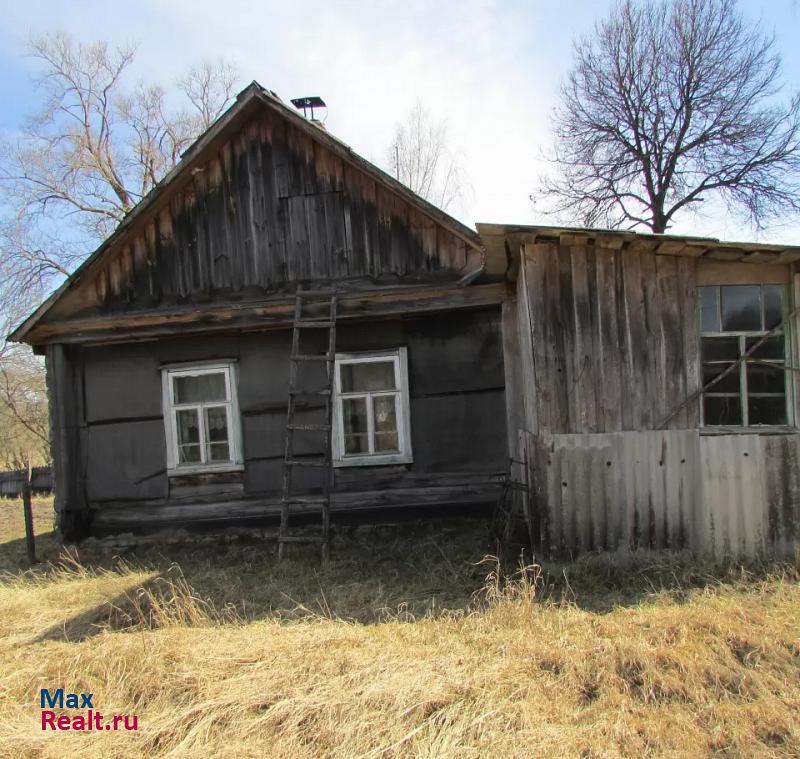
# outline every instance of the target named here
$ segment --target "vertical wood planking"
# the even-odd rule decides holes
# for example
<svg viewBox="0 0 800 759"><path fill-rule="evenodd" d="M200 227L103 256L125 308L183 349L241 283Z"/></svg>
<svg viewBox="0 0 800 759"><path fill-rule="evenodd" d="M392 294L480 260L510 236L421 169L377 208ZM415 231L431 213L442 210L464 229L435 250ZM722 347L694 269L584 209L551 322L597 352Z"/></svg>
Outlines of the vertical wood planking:
<svg viewBox="0 0 800 759"><path fill-rule="evenodd" d="M641 296L643 319L643 339L641 347L643 354L643 364L646 380L646 386L641 409L642 413L641 429L653 429L661 403L659 396L662 379L659 369L661 352L660 337L660 325L661 307L656 277L655 255L649 252L641 251L639 257L641 278L639 283Z"/></svg>
<svg viewBox="0 0 800 759"><path fill-rule="evenodd" d="M652 409L646 409L652 402L649 356L650 352L644 299L641 255L635 251L626 251L623 270L624 282L625 317L628 334L627 348L629 353L628 362L629 371L626 378L631 414L629 421L632 429L644 429L652 427Z"/></svg>
<svg viewBox="0 0 800 759"><path fill-rule="evenodd" d="M565 407L563 415L563 422L559 431L568 433L580 431L580 420L576 398L578 375L578 366L576 361L575 328L571 258L569 248L559 247L557 256L559 291L558 307L556 320L560 354L564 363L563 379L565 386Z"/></svg>
<svg viewBox="0 0 800 759"><path fill-rule="evenodd" d="M697 263L695 258L678 257L677 262L678 288L678 302L680 310L684 383L683 388L684 396L676 401L680 403L700 388L699 317L697 309L697 280L696 275ZM685 427L698 427L700 422L699 401L695 400L685 408L682 420Z"/></svg>
<svg viewBox="0 0 800 759"><path fill-rule="evenodd" d="M614 248L597 247L596 252L596 273L595 284L597 296L595 300L597 327L599 335L597 343L597 353L600 370L598 374L598 398L602 413L602 430L608 432L622 430L623 414L622 377L624 352L618 322L617 288L616 283L617 261L621 251Z"/></svg>
<svg viewBox="0 0 800 759"><path fill-rule="evenodd" d="M524 246L522 254L524 264L521 268L521 327L526 333L523 357L523 371L525 378L524 390L527 406L527 420L531 424L530 431L537 434L553 431L552 413L554 409L552 394L552 383L548 381L552 371L549 361L549 350L546 315L544 309L546 302L544 287L545 270L550 249L544 245ZM526 371L525 365L530 361L530 371Z"/></svg>
<svg viewBox="0 0 800 759"><path fill-rule="evenodd" d="M595 391L593 342L588 274L588 252L585 246L569 246L571 269L572 301L572 318L574 325L574 354L573 375L571 386L576 423L573 432L598 432Z"/></svg>
<svg viewBox="0 0 800 759"><path fill-rule="evenodd" d="M480 264L480 250L460 237L459 233L335 153L328 147L269 111L262 111L205 154L202 160L164 189L156 210L135 222L80 294L80 310L102 305L116 312L146 306L197 302L229 290L284 291L293 281L374 277L378 284L392 285L406 281L452 281ZM162 246L152 233L156 217L163 232Z"/></svg>
<svg viewBox="0 0 800 759"><path fill-rule="evenodd" d="M680 315L678 265L678 257L659 254L656 259L659 296L660 321L659 328L661 339L659 362L660 383L663 394L658 405L656 423L664 418L679 404L686 398L685 367L683 357L684 344L683 331L683 322ZM682 410L671 422L669 426L673 428L686 427L686 413Z"/></svg>

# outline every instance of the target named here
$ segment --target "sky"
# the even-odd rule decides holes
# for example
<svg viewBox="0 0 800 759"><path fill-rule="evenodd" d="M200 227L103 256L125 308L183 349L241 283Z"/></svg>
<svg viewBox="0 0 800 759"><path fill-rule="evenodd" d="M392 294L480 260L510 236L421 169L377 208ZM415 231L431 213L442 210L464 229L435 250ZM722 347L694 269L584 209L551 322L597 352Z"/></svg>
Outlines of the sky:
<svg viewBox="0 0 800 759"><path fill-rule="evenodd" d="M418 99L438 118L447 120L450 146L460 156L473 190L455 213L465 223L553 224L529 200L546 165L542 158L550 139L549 117L569 66L573 38L587 34L612 6L612 0L505 0L329 2L281 1L139 0L135 3L45 0L5 0L0 38L0 134L11 134L37 105L36 62L26 55L29 37L61 29L84 41L105 40L113 44L140 43L132 76L170 86L201 59L222 57L237 64L243 87L253 79L285 99L318 94L328 103L326 127L363 156L381 164L396 125ZM800 11L797 0L740 1L741 12L775 33L788 89L800 89ZM800 243L800 218L757 232L718 208L702 217L684 215L670 232L734 239Z"/></svg>

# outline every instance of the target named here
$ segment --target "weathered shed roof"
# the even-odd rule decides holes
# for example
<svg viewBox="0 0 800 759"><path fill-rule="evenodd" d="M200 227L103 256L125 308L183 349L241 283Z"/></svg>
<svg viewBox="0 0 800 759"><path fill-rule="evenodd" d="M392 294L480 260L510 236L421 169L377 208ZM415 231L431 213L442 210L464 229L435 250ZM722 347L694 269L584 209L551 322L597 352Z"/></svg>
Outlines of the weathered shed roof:
<svg viewBox="0 0 800 759"><path fill-rule="evenodd" d="M243 123L260 109L266 108L284 119L314 142L321 145L338 159L369 178L401 201L408 204L433 223L444 229L469 250L477 251L482 258L482 245L479 236L471 229L417 195L397 180L354 152L350 147L327 131L316 126L256 82L252 83L237 96L235 103L184 152L180 161L125 218L111 235L83 262L81 266L10 335L10 339L19 342L35 339L30 333L42 321L50 317L54 306L91 279L122 246L129 243L132 235L145 217L149 218L169 201L167 189L177 185L207 160L207 156L233 135Z"/></svg>
<svg viewBox="0 0 800 759"><path fill-rule="evenodd" d="M515 258L522 244L538 242L554 242L563 245L593 245L660 254L733 262L788 264L800 260L800 245L772 244L725 241L713 238L677 235L644 233L632 231L550 226L477 223L477 228L486 249L487 272L491 273L503 268L509 268L512 272L516 270Z"/></svg>

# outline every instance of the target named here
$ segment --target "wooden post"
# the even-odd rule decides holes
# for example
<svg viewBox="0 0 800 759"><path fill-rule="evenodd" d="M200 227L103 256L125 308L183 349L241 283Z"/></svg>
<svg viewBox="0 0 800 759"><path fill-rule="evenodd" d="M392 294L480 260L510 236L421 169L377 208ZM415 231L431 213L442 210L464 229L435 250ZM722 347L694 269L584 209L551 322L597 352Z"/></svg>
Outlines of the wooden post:
<svg viewBox="0 0 800 759"><path fill-rule="evenodd" d="M32 564L36 562L35 545L35 540L33 524L30 471L23 484L23 490L22 494L24 518L26 537L26 544L28 560Z"/></svg>

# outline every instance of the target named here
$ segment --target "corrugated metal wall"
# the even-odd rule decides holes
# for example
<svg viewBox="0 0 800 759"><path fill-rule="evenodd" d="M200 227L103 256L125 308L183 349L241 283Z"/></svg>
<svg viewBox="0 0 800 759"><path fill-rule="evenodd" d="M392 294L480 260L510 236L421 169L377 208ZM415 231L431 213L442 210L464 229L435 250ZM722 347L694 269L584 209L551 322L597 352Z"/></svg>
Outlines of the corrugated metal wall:
<svg viewBox="0 0 800 759"><path fill-rule="evenodd" d="M537 535L546 554L574 555L586 551L636 548L689 549L712 558L751 557L767 552L790 558L800 544L800 507L797 500L800 436L700 435L698 430L669 430L541 437L527 436Z"/></svg>
<svg viewBox="0 0 800 759"><path fill-rule="evenodd" d="M29 474L26 470L8 470L0 472L0 497L16 497L22 494L23 485ZM34 467L31 473L31 488L34 493L40 493L53 492L53 480L52 467Z"/></svg>

